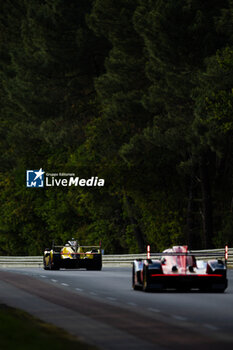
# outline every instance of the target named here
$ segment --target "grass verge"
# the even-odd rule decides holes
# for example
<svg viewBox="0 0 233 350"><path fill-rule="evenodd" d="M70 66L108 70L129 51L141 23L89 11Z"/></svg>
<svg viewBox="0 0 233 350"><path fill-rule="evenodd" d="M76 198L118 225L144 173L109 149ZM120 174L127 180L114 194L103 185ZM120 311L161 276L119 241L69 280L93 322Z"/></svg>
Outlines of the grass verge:
<svg viewBox="0 0 233 350"><path fill-rule="evenodd" d="M11 308L4 304L0 304L0 349L9 350L31 350L52 349L61 350L73 348L77 350L98 350L93 346L88 345L79 341L74 337L63 330L52 325L39 320L25 312L18 309Z"/></svg>

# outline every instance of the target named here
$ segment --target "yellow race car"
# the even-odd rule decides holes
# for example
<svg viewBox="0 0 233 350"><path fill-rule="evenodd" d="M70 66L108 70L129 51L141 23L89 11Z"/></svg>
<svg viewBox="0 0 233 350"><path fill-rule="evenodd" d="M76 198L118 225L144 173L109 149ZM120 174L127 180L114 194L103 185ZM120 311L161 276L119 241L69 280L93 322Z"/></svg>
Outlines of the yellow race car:
<svg viewBox="0 0 233 350"><path fill-rule="evenodd" d="M45 270L58 270L61 268L70 269L74 269L85 268L88 270L102 270L102 260L101 245L97 246L79 246L78 241L73 239L69 241L63 246L55 245L55 243L52 244L52 249L46 248L44 251L43 262Z"/></svg>

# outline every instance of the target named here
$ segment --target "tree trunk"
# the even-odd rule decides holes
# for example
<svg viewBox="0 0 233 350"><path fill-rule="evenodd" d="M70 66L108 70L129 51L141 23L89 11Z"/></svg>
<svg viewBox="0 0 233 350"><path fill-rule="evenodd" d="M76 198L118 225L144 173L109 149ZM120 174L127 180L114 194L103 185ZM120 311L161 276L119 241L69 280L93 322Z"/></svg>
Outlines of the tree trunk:
<svg viewBox="0 0 233 350"><path fill-rule="evenodd" d="M191 249L193 249L194 237L194 231L193 233L194 227L194 222L193 215L194 207L193 196L193 192L194 182L193 175L191 175L189 189L188 201L187 210L187 216L186 221L187 233L186 235L188 247Z"/></svg>
<svg viewBox="0 0 233 350"><path fill-rule="evenodd" d="M200 176L201 182L202 200L203 210L202 214L203 224L203 240L204 248L212 248L213 225L213 216L211 189L211 185L208 166L209 161L208 154L203 154L202 157L200 164Z"/></svg>
<svg viewBox="0 0 233 350"><path fill-rule="evenodd" d="M125 200L126 208L128 213L128 217L130 221L130 222L134 228L135 239L136 239L140 253L144 253L145 251L145 244L141 230L135 217L134 217L132 208L131 199L126 195L124 196Z"/></svg>

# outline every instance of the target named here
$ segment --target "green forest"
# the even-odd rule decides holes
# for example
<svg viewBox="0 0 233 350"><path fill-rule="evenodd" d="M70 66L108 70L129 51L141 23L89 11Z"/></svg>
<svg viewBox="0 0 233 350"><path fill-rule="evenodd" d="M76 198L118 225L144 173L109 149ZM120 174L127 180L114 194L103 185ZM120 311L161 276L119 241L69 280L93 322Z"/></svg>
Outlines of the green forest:
<svg viewBox="0 0 233 350"><path fill-rule="evenodd" d="M52 239L59 243L76 236L82 244L96 244L101 241L106 254L145 252L146 245L150 243L152 251L159 251L175 244L187 244L192 249L221 247L226 243L233 245L233 0L0 0L0 238L0 255L42 255L44 248L51 245ZM104 187L74 187L26 188L26 170L41 168L47 172L71 172L82 178L94 176L105 179Z"/></svg>

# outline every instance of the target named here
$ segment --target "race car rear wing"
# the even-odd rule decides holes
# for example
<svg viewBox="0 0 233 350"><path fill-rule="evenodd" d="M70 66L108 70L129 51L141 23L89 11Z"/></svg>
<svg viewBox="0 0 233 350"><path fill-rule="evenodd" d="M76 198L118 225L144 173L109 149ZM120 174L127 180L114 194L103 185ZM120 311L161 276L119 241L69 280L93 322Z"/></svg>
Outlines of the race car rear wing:
<svg viewBox="0 0 233 350"><path fill-rule="evenodd" d="M82 251L78 253L77 251L81 249L97 249L101 251L101 243L100 241L100 245L80 245L75 242L77 241L69 241L64 245L56 245L54 241L52 243L52 249L55 251L63 249L61 248L69 247L73 248L74 252L71 254L86 254L86 252L82 252ZM89 252L89 254L97 254L97 252ZM73 243L74 242L76 243Z"/></svg>
<svg viewBox="0 0 233 350"><path fill-rule="evenodd" d="M79 245L76 247L81 248L98 248L98 249L102 247L100 246L93 246L95 245L87 246L81 246ZM53 245L53 249L56 248L63 248L66 246L64 245ZM73 247L71 245L68 246Z"/></svg>
<svg viewBox="0 0 233 350"><path fill-rule="evenodd" d="M190 251L186 252L169 252L155 253L151 253L150 256L151 257L171 256L187 256L204 257L220 257L224 258L225 256L224 252L214 253L198 253Z"/></svg>
<svg viewBox="0 0 233 350"><path fill-rule="evenodd" d="M223 249L219 251L209 252L200 252L190 251L192 250L185 252L170 252L154 253L150 253L150 249L147 248L147 258L149 259L153 257L157 257L172 256L193 256L205 259L207 258L211 259L212 258L221 259L225 260L225 265L227 265L228 255L228 246L226 245Z"/></svg>

